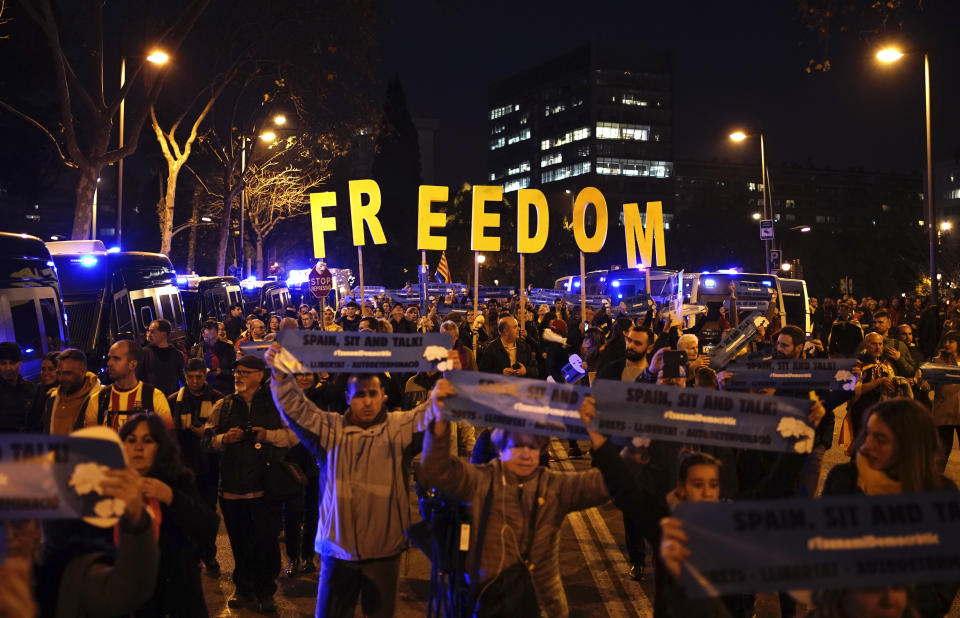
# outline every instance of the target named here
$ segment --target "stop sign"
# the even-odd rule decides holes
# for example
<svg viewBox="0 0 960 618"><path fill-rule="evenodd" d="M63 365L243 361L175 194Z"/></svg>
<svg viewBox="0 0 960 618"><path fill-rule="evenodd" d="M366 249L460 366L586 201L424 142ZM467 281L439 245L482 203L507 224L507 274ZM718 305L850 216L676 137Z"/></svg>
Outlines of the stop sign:
<svg viewBox="0 0 960 618"><path fill-rule="evenodd" d="M316 266L311 271L308 278L309 288L312 294L318 298L323 298L333 289L332 276L330 272L322 262L318 262Z"/></svg>

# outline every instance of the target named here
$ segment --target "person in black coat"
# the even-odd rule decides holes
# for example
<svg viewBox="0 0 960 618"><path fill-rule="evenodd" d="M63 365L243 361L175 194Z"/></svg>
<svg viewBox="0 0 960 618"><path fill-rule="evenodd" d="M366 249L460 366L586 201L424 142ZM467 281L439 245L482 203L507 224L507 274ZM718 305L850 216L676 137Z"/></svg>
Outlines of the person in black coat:
<svg viewBox="0 0 960 618"><path fill-rule="evenodd" d="M234 391L233 367L236 360L236 351L233 345L219 338L219 326L216 321L210 320L204 323L202 330L202 341L193 346L189 357L202 359L207 371L206 377L207 383L214 389L225 394L230 394Z"/></svg>
<svg viewBox="0 0 960 618"><path fill-rule="evenodd" d="M516 319L511 316L499 318L497 325L499 337L490 342L482 351L478 364L478 370L482 372L521 377L537 378L537 362L533 352L525 341L519 339L519 325Z"/></svg>
<svg viewBox="0 0 960 618"><path fill-rule="evenodd" d="M166 428L162 418L152 413L140 413L131 416L119 431L126 455L131 467L141 474L141 486L144 501L155 525L159 520L158 543L160 561L155 590L150 599L133 613L138 617L195 616L203 617L208 615L201 582L199 565L200 561L199 548L206 546L217 533L218 519L215 513L201 498L195 486L192 473L182 464L177 443Z"/></svg>

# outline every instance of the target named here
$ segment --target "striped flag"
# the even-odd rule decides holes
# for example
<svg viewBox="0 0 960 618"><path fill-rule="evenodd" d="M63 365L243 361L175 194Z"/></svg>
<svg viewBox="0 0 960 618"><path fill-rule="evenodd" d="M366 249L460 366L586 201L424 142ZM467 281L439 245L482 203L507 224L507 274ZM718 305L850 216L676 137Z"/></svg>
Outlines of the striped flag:
<svg viewBox="0 0 960 618"><path fill-rule="evenodd" d="M438 282L445 283L449 283L451 279L450 273L445 253L445 251L441 254L441 258L434 276Z"/></svg>

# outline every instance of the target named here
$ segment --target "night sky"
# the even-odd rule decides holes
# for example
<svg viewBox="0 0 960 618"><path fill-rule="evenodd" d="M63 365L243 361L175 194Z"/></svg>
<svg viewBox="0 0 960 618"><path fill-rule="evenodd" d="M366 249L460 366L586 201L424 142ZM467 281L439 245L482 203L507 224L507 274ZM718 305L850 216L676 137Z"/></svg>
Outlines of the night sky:
<svg viewBox="0 0 960 618"><path fill-rule="evenodd" d="M674 54L676 159L753 161L760 159L756 147L734 146L725 138L734 126L762 127L766 135L769 162L918 173L925 167L922 56L912 55L889 67L875 62L869 46L858 33L839 34L829 39L830 72L804 72L809 57L822 57L825 49L797 19L795 0L769 0L745 2L494 2L393 2L383 25L383 70L386 75L400 74L413 115L440 119L436 147L436 181L441 184L482 181L486 173L487 84L539 64L591 40L636 41L638 46L668 50ZM933 69L935 159L960 157L960 120L949 112L960 105L956 76L960 65L956 33L960 3L927 2L926 19L938 24Z"/></svg>

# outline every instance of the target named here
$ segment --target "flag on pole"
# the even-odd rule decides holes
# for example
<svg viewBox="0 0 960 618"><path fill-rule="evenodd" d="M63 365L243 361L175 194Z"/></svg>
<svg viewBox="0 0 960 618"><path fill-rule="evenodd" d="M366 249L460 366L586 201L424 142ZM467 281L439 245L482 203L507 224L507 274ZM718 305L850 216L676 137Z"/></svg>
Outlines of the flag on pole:
<svg viewBox="0 0 960 618"><path fill-rule="evenodd" d="M436 280L441 283L449 283L451 279L450 273L445 253L445 251L443 251L435 275Z"/></svg>

